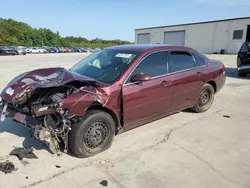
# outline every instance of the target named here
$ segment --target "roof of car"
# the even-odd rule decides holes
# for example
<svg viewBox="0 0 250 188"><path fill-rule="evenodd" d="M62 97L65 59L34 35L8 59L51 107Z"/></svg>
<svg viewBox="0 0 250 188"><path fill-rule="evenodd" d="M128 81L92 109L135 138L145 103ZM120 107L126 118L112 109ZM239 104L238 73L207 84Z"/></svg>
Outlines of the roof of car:
<svg viewBox="0 0 250 188"><path fill-rule="evenodd" d="M162 44L133 44L129 45L121 45L113 46L105 48L105 49L118 50L125 50L129 51L142 52L152 49L160 49L164 48L168 49L175 48L175 49L177 48L184 49L182 48L188 49L189 49L189 48L182 46L169 45L165 44L166 45Z"/></svg>

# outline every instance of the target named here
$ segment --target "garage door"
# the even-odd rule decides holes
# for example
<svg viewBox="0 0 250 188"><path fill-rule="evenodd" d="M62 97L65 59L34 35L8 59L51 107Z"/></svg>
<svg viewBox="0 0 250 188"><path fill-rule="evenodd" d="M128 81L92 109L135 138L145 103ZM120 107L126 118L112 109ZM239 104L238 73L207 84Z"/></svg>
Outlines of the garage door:
<svg viewBox="0 0 250 188"><path fill-rule="evenodd" d="M144 33L146 34L138 34L137 37L137 44L149 44L150 42L150 34L148 33Z"/></svg>
<svg viewBox="0 0 250 188"><path fill-rule="evenodd" d="M172 32L165 32L164 35L164 44L178 45L183 46L185 45L185 31L176 31Z"/></svg>

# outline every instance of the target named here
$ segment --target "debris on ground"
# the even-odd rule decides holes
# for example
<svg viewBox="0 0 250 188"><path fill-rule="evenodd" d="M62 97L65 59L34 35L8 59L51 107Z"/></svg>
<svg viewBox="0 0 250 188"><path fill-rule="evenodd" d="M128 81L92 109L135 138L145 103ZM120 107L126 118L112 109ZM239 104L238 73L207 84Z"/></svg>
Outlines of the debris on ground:
<svg viewBox="0 0 250 188"><path fill-rule="evenodd" d="M12 162L9 162L8 160L5 162L0 163L0 170L5 173L5 174L10 173L13 171L16 171L17 170Z"/></svg>
<svg viewBox="0 0 250 188"><path fill-rule="evenodd" d="M11 151L9 155L13 155L18 157L20 161L21 160L24 158L33 159L35 158L36 160L38 157L33 153L33 149L31 148L15 148L15 149Z"/></svg>
<svg viewBox="0 0 250 188"><path fill-rule="evenodd" d="M108 181L107 180L103 180L99 183L104 186L108 186Z"/></svg>
<svg viewBox="0 0 250 188"><path fill-rule="evenodd" d="M59 165L55 165L56 168L61 168L61 166Z"/></svg>
<svg viewBox="0 0 250 188"><path fill-rule="evenodd" d="M227 118L231 118L230 117L229 115L223 115L223 117Z"/></svg>
<svg viewBox="0 0 250 188"><path fill-rule="evenodd" d="M28 179L28 176L26 176L25 179Z"/></svg>

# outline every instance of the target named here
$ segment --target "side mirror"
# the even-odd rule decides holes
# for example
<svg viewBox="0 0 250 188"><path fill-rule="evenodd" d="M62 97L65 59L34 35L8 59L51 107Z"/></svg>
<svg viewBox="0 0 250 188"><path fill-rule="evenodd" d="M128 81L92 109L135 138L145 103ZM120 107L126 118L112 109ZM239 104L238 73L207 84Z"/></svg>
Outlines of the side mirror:
<svg viewBox="0 0 250 188"><path fill-rule="evenodd" d="M152 78L148 75L143 73L138 74L134 75L131 79L132 82L136 82L139 83L150 80Z"/></svg>

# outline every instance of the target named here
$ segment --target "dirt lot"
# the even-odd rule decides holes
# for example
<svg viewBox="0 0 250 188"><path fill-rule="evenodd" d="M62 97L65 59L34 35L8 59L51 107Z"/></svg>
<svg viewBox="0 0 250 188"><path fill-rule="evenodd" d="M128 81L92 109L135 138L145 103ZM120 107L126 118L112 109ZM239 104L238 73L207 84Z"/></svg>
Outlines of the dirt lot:
<svg viewBox="0 0 250 188"><path fill-rule="evenodd" d="M0 124L0 161L11 160L19 170L7 175L0 172L0 188L31 187L50 187L54 188L63 187L89 187L96 188L104 186L99 183L106 179L108 187L149 188L227 188L250 187L250 77L243 79L236 76L235 71L236 55L213 55L213 58L222 60L227 68L227 79L225 87L216 96L213 106L208 112L201 114L186 112L181 112L117 136L111 148L105 152L94 157L86 159L79 159L65 154L60 157L52 156L42 143L30 137L28 130L23 126L9 121ZM87 54L49 54L47 55L36 55L0 57L0 89L16 75L24 71L42 67L64 66L68 68ZM21 162L15 157L7 156L14 147L33 146L38 159L25 159ZM56 165L62 167L57 169Z"/></svg>

